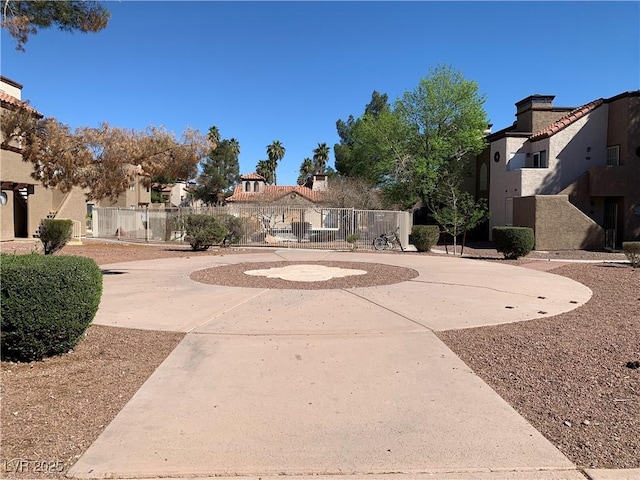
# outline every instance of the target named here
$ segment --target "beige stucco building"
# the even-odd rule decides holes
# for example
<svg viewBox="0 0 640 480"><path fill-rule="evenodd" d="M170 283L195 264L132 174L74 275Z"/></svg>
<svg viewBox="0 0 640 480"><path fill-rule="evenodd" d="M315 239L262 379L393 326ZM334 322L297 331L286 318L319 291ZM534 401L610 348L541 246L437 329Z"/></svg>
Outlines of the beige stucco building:
<svg viewBox="0 0 640 480"><path fill-rule="evenodd" d="M490 212L489 235L493 227L506 225L529 226L535 230L537 250L618 248L623 241L640 239L640 91L623 93L608 99L599 99L576 108L554 107L552 95L533 95L516 103L516 120L512 126L487 136L488 147L476 160L476 195L487 200Z"/></svg>
<svg viewBox="0 0 640 480"><path fill-rule="evenodd" d="M64 218L78 221L81 234L85 233L86 202L84 193L78 188L73 188L69 193L63 193L59 189L43 187L32 175L32 165L23 161L19 145L10 143L0 149L0 178L1 186L0 203L1 233L0 240L4 241L19 238L33 238L37 233L41 220L45 218ZM0 77L0 97L2 111L25 107L35 115L42 115L23 101L21 95L23 86L5 77Z"/></svg>

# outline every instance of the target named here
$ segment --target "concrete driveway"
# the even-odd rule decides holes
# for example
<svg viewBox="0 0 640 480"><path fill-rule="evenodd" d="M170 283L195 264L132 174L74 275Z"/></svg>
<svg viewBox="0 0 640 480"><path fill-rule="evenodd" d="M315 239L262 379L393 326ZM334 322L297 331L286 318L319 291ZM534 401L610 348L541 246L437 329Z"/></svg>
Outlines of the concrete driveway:
<svg viewBox="0 0 640 480"><path fill-rule="evenodd" d="M257 478L286 475L296 478L341 476L356 479L394 478L491 479L584 479L574 465L479 378L435 336L434 331L526 320L566 312L586 302L592 296L589 288L561 276L501 263L408 254L275 250L257 254L156 260L108 265L104 281L104 295L94 323L123 327L180 331L189 333L68 473L79 478L230 477L241 475ZM412 280L387 286L329 290L264 289L207 285L188 279L194 270L235 263L263 262L284 260L382 263L415 269L420 274Z"/></svg>

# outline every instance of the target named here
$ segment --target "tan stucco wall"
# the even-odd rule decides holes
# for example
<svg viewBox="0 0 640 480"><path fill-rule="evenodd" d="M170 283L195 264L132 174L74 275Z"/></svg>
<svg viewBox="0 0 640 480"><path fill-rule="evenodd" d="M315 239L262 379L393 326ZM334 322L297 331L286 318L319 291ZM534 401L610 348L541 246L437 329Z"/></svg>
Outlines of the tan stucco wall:
<svg viewBox="0 0 640 480"><path fill-rule="evenodd" d="M80 222L82 236L86 235L86 218L87 210L86 197L82 189L78 188L73 188L71 191L55 199L54 210L57 210L56 218L62 218L76 220Z"/></svg>
<svg viewBox="0 0 640 480"><path fill-rule="evenodd" d="M3 190L1 191L7 195L7 201L6 205L0 205L0 223L1 227L0 234L0 241L13 240L14 238L14 224L13 209L14 207L13 190Z"/></svg>
<svg viewBox="0 0 640 480"><path fill-rule="evenodd" d="M569 202L567 195L544 195L538 196L514 198L514 226L527 226L535 230L535 250L556 250L601 249L604 245L604 230L592 220Z"/></svg>
<svg viewBox="0 0 640 480"><path fill-rule="evenodd" d="M518 137L506 137L493 142L491 146L491 173L490 206L491 216L489 221L491 230L494 226L501 226L507 224L505 204L508 198L513 198L538 195L555 195L572 184L591 167L606 165L606 137L608 114L608 106L605 104L552 136L535 142L528 142L526 138ZM546 150L548 168L531 168L533 153ZM513 154L524 155L526 168L510 169L508 162ZM498 164L492 160L495 151L501 152L501 160Z"/></svg>

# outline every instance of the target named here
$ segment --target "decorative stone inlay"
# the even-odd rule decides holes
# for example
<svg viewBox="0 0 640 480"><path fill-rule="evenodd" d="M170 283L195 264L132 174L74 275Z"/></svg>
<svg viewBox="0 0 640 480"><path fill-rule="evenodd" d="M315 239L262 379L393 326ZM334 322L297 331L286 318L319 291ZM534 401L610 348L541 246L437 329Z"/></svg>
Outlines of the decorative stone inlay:
<svg viewBox="0 0 640 480"><path fill-rule="evenodd" d="M336 278L341 278L354 275L364 275L368 271L354 269L350 269L313 264L295 264L282 267L274 267L266 269L254 270L248 270L243 273L253 276L263 276L269 278L278 278L289 281L302 282L310 282L327 281Z"/></svg>

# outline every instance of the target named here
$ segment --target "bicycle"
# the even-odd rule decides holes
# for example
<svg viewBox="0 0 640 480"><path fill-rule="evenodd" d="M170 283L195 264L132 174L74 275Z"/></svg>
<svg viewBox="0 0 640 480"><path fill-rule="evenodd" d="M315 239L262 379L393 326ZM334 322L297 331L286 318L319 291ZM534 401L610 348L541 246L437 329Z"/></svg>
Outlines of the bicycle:
<svg viewBox="0 0 640 480"><path fill-rule="evenodd" d="M397 244L402 252L404 250L403 246L399 239L398 234L400 227L399 227L393 232L385 233L381 234L373 240L373 246L375 250L390 250L394 249Z"/></svg>

